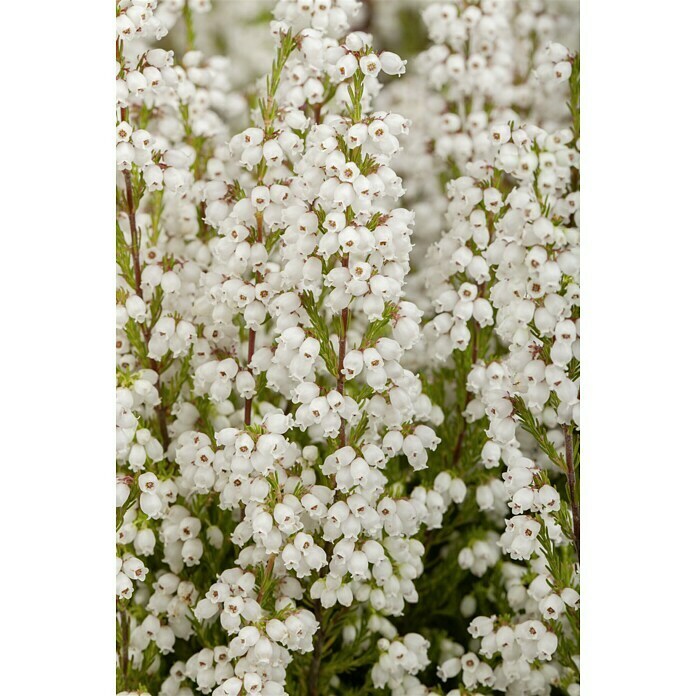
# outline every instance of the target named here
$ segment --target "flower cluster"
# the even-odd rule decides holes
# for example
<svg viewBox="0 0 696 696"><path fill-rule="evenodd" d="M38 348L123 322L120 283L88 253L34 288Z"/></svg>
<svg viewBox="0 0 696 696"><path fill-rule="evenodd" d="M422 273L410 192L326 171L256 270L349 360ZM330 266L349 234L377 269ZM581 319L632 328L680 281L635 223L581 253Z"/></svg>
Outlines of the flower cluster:
<svg viewBox="0 0 696 696"><path fill-rule="evenodd" d="M576 471L579 442L579 163L578 56L550 39L556 26L540 2L427 3L422 18L432 45L416 58L423 103L409 106L399 91L411 65L361 27L366 10L358 0L278 0L272 8L270 69L262 79L237 46L228 56L209 56L203 49L222 42L199 39L201 26L212 32L218 10L210 1L120 0L116 3L117 325L116 448L118 687L125 694L144 685L161 696L342 693L360 687L400 694L430 694L438 681L531 695L557 685L571 693L576 679L579 535ZM454 603L466 619L452 637L429 623L428 604L449 600L443 581L466 588ZM417 173L408 164L418 151L428 160ZM172 30L172 51L156 44ZM434 223L418 216L431 205ZM424 120L425 104L437 106Z"/></svg>
<svg viewBox="0 0 696 696"><path fill-rule="evenodd" d="M378 689L387 685L393 694L412 694L423 693L417 680L408 678L423 670L429 663L427 652L429 644L420 634L408 633L401 639L397 637L391 641L385 637L378 640L379 660L373 667L371 674L373 682Z"/></svg>
<svg viewBox="0 0 696 696"><path fill-rule="evenodd" d="M554 684L570 687L577 669L577 611L564 615L561 593L575 597L578 578L573 556L579 553L579 505L576 479L579 415L579 176L578 65L575 55L565 47L548 43L534 53L532 66L512 59L524 44L515 33L532 28L522 10L515 16L512 3L473 5L432 5L424 13L435 45L423 54L431 83L450 101L464 99L466 120L449 110L446 115L459 150L440 149L451 162L453 176L447 184L446 232L429 249L423 274L431 305L424 331L428 354L454 365L454 373L465 379L466 395L460 403L465 423L457 448L468 433L484 438L470 475L480 512L488 516L488 526L458 553L459 566L479 576L500 563L500 550L514 561L528 562L538 593L539 583L560 600L543 605L521 582L521 566L503 565L504 586L513 620L481 617L473 622L492 621L490 632L470 628L473 637L482 639L478 653L496 667L477 679L478 659L455 656L444 662L439 673L445 681L459 673L466 689L483 686L529 694ZM571 107L566 122L549 131L533 124L538 119L553 123L552 111L543 104L564 88ZM534 668L538 662L558 658L559 635L564 641L560 664L550 669ZM484 470L495 470L503 463L502 481L485 477ZM567 481L567 497L561 494L557 481L559 471ZM527 74L523 82L514 77L521 64ZM506 517L502 533L498 530L501 517Z"/></svg>

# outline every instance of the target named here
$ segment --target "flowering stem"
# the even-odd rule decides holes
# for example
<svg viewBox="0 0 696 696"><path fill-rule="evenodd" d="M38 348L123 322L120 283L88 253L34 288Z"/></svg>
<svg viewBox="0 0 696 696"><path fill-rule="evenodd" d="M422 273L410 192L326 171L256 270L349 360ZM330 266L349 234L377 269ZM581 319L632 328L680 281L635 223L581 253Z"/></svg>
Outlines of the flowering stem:
<svg viewBox="0 0 696 696"><path fill-rule="evenodd" d="M341 328L339 338L338 369L337 380L337 391L342 395L344 394L345 376L343 370L343 364L345 359L346 351L347 329L348 325L349 311L347 306L342 310L341 317ZM339 440L341 448L346 446L346 439L345 422L342 418L339 433ZM348 266L348 256L343 256L342 261L343 268Z"/></svg>
<svg viewBox="0 0 696 696"><path fill-rule="evenodd" d="M267 82L267 93L266 100L261 105L261 111L264 122L264 128L267 134L270 128L272 134L272 123L277 107L275 100L275 93L278 87L282 70L296 44L291 35L285 35L282 40L274 61L272 73ZM255 329L250 329L247 356L247 367L251 362L255 351L256 333ZM251 424L253 396L245 400L244 415L244 422L247 427ZM263 243L263 213L257 213L256 242ZM257 185L262 185L266 169L265 161L261 161L257 169ZM256 283L262 282L261 275L257 270L256 275Z"/></svg>
<svg viewBox="0 0 696 696"><path fill-rule="evenodd" d="M131 234L131 240L130 249L133 266L135 292L139 297L143 297L142 287L140 257L140 243L136 223L136 206L130 168L123 171L125 183L127 208L127 213ZM162 444L165 452L167 451L170 441L167 429L165 409L161 405L155 406ZM144 323L142 329L146 344L150 341L150 332ZM156 360L149 358L149 368L158 372ZM128 120L128 109L121 107L121 120Z"/></svg>
<svg viewBox="0 0 696 696"><path fill-rule="evenodd" d="M135 207L132 182L131 173L129 169L125 169L124 173L127 203L128 208L127 212L131 233L131 242L130 249L132 258L135 284L135 290L138 296L142 298L141 270L139 256L139 243L136 225Z"/></svg>
<svg viewBox="0 0 696 696"><path fill-rule="evenodd" d="M126 170L124 173L128 206L128 212L129 222L131 229L131 253L133 261L136 290L137 295L142 298L141 271L139 257L139 247L136 224L132 183L130 171Z"/></svg>
<svg viewBox="0 0 696 696"><path fill-rule="evenodd" d="M574 539L578 561L580 560L580 522L579 507L576 492L576 483L573 450L572 434L568 426L563 426L565 442L566 471L573 523Z"/></svg>
<svg viewBox="0 0 696 696"><path fill-rule="evenodd" d="M182 13L185 21L186 29L186 43L187 51L193 51L195 47L195 31L193 23L193 18L191 9L187 0L184 6Z"/></svg>
<svg viewBox="0 0 696 696"><path fill-rule="evenodd" d="M136 225L136 207L130 169L125 169L124 174L126 191L127 211L131 233L131 243L130 248L133 266L135 289L136 294L142 299L143 295L142 289L139 242ZM163 406L159 405L155 407L163 447L166 453L170 442L167 430L166 414ZM150 339L150 332L143 323L143 334L147 345ZM150 357L149 364L151 370L158 371L157 362ZM126 120L126 114L122 108L122 118Z"/></svg>
<svg viewBox="0 0 696 696"><path fill-rule="evenodd" d="M249 364L253 357L255 349L255 344L256 332L250 328L247 357L247 364ZM253 396L245 400L245 409L244 422L247 427L251 424L251 416Z"/></svg>
<svg viewBox="0 0 696 696"><path fill-rule="evenodd" d="M580 137L580 56L578 52L573 61L572 72L569 80L570 94L570 100L568 104L572 120L573 141L575 145Z"/></svg>
<svg viewBox="0 0 696 696"><path fill-rule="evenodd" d="M247 358L247 367L249 367L254 355L255 350L256 332L254 329L249 329L249 336ZM263 213L257 213L256 218L257 223L256 232L256 242L263 243ZM251 419L253 396L245 400L245 409L244 422L247 427L251 424ZM256 282L261 284L262 280L260 272L256 271Z"/></svg>

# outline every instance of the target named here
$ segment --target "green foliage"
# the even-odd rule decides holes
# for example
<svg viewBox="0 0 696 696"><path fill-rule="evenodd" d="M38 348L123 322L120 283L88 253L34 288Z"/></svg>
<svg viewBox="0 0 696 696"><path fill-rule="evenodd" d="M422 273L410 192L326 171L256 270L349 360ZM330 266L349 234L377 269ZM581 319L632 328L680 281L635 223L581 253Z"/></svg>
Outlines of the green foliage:
<svg viewBox="0 0 696 696"><path fill-rule="evenodd" d="M348 115L355 124L362 119L362 111L361 104L364 94L364 76L361 70L357 70L354 74L353 79L353 84L348 86L348 92L351 108Z"/></svg>
<svg viewBox="0 0 696 696"><path fill-rule="evenodd" d="M134 319L129 318L124 327L124 331L132 348L142 365L148 364L148 349L142 335L141 329Z"/></svg>
<svg viewBox="0 0 696 696"><path fill-rule="evenodd" d="M302 305L307 313L310 320L315 338L320 342L320 354L323 359L330 374L337 378L338 374L338 357L331 342L329 328L324 318L320 313L317 302L311 292L306 291L301 294Z"/></svg>
<svg viewBox="0 0 696 696"><path fill-rule="evenodd" d="M525 404L521 397L515 397L513 400L514 409L520 420L523 429L531 434L541 449L551 461L555 465L562 471L567 471L566 463L564 459L558 452L549 439L545 428L543 427Z"/></svg>
<svg viewBox="0 0 696 696"><path fill-rule="evenodd" d="M459 611L463 597L474 596L478 613L511 616L500 562L480 578L458 568L457 555L462 548L485 536L492 529L491 520L479 512L475 499L475 486L500 475L500 471L481 467L481 450L486 440L487 418L468 424L462 415L471 397L466 388L466 377L477 360L488 362L501 354L491 327L475 331L467 350L455 351L451 360L420 374L424 392L444 410L444 421L436 430L442 441L437 451L429 454L428 469L415 473L403 456L392 459L384 472L393 483L386 492L395 497L406 495L418 485L430 487L438 474L445 471L465 479L470 489L464 503L447 511L441 528L422 532L419 538L425 548L423 574L415 581L419 597L418 604L407 604L403 616L394 619L399 633L422 632L431 642L431 667L422 675L425 684L436 685L435 667L439 642L447 638L469 646L468 622ZM323 649L319 693L364 696L388 693L373 686L368 670L378 657L375 637L367 630L368 609L358 614L336 607L322 613ZM220 510L212 496L191 495L185 503L206 525L219 525L226 540L219 550L206 543L200 566L186 570L187 576L201 589L222 569L235 566L236 550L227 540L239 521L239 511ZM182 394L196 406L200 415L195 427L214 439L216 408L208 399L192 396L191 351L181 359L166 355L159 368L168 375L159 385L161 405L168 414ZM332 340L344 333L340 316L328 316L322 305L324 297L305 292L300 295L328 373L335 380L339 374L338 356ZM283 69L298 44L298 36L283 35L266 84L265 95L250 100L259 110L268 135L279 110L275 98ZM557 589L573 585L575 557L571 546L553 543L545 526L538 535ZM188 643L177 641L174 653L162 660L164 666L199 649L230 642L217 620L199 622L189 610L194 632ZM149 365L147 336L161 314L163 294L159 287L150 303L150 320L141 326L129 318L124 331L141 365ZM558 453L542 425L519 398L513 402L522 426L561 472L567 470L564 454ZM405 57L422 50L428 40L416 9L399 7L401 45L393 48ZM118 689L146 688L156 694L165 671L147 675L157 652L151 644L139 669L117 670ZM579 613L569 609L570 635L559 630L559 661L571 671L560 685L564 690L578 671L571 657L579 651ZM162 191L145 194L142 177L135 167L133 173L135 207L146 194L151 220L150 244L158 244L165 198ZM287 692L300 696L308 693L307 677L314 655L295 655L288 671ZM132 251L118 223L116 227L116 259L126 284L136 289ZM369 323L362 331L361 350L388 334L397 307L388 303L382 317ZM187 141L196 150L195 171L199 173L212 153L205 150L205 140L193 136L189 107L182 106L180 115ZM579 76L581 63L577 55L572 68L569 106L573 124L574 144L580 136ZM358 69L348 87L349 105L345 114L353 121L362 120L363 74ZM378 164L360 148L348 149L339 137L339 148L367 176ZM256 580L261 605L271 602L274 579L268 567L257 569ZM347 381L344 391L362 405L375 391L359 381ZM359 449L369 421L365 413L348 433L348 443ZM514 182L497 168L481 187L494 186L507 194ZM555 517L566 536L572 538L572 519L566 499ZM194 48L196 38L192 12L187 1L184 11L187 48ZM134 485L127 501L117 512L117 528L140 494ZM441 185L463 174L453 159L441 174ZM232 182L226 201L238 201L246 195L240 181ZM274 249L283 229L267 234L263 242L269 252ZM140 622L148 612L134 602L128 602L128 611ZM176 466L162 462L156 468L161 479L172 476ZM198 207L200 238L205 239L213 232L203 223L204 208ZM256 380L261 400L270 397L263 372ZM117 625L117 650L128 642L125 625ZM324 79L325 103L335 97L336 85ZM358 634L351 643L344 642L343 631L352 622ZM138 111L139 125L145 128L152 114L146 106ZM338 254L322 262L324 273L340 261ZM579 378L580 364L574 358L569 369L571 379ZM119 371L119 384L131 383L136 375ZM491 232L501 216L485 211ZM380 224L383 216L375 214L366 225L372 231ZM292 439L299 444L310 441L308 435L295 431ZM248 335L240 317L236 318L242 342ZM573 438L573 464L578 460L579 438ZM260 180L267 173L264 161L255 173ZM326 212L316 208L321 231ZM542 357L548 358L549 344L542 340ZM329 440L326 451L339 447L339 440ZM320 482L332 486L331 478L319 473ZM261 12L257 21L267 22L271 15ZM119 209L126 210L126 199L119 197ZM349 208L345 213L349 224L355 213ZM248 429L254 438L261 432L258 427ZM278 404L289 413L293 406L282 402ZM141 526L145 520L140 514L134 523ZM321 375L323 387L333 381ZM300 497L303 489L299 483L295 494ZM443 693L438 685L430 693ZM161 556L160 540L155 557ZM135 230L135 248L140 243ZM563 278L563 292L569 279Z"/></svg>
<svg viewBox="0 0 696 696"><path fill-rule="evenodd" d="M162 402L165 407L169 407L175 403L185 385L191 386L191 361L193 353L193 346L189 351L180 364L173 378L160 386L160 395Z"/></svg>
<svg viewBox="0 0 696 696"><path fill-rule="evenodd" d="M124 278L130 287L135 290L136 285L132 265L132 258L130 248L117 221L116 226L116 260L119 267Z"/></svg>
<svg viewBox="0 0 696 696"><path fill-rule="evenodd" d="M572 144L575 146L580 137L580 54L578 53L574 58L572 64L572 71L569 79L570 95L570 100L567 105L571 115L572 120L573 140Z"/></svg>
<svg viewBox="0 0 696 696"><path fill-rule="evenodd" d="M380 319L370 322L364 332L362 342L360 346L361 350L373 345L379 338L389 334L388 330L393 318L397 311L397 307L392 303L387 303L383 315Z"/></svg>

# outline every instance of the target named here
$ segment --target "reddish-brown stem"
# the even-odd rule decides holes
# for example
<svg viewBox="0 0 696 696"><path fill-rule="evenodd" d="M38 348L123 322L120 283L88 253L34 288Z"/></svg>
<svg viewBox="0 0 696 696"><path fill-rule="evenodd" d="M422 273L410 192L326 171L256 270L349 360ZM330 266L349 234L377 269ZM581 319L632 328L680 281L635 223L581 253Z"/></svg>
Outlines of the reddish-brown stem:
<svg viewBox="0 0 696 696"><path fill-rule="evenodd" d="M128 215L131 232L131 244L130 248L134 271L135 289L138 296L142 297L141 270L140 266L139 253L138 232L137 234L135 211L132 184L130 170L125 170L124 175L126 186L126 190L128 209Z"/></svg>
<svg viewBox="0 0 696 696"><path fill-rule="evenodd" d="M256 334L255 330L250 329L249 334L247 357L247 366L250 364L254 354ZM251 424L251 416L253 396L245 400L245 409L244 422L247 427Z"/></svg>
<svg viewBox="0 0 696 696"><path fill-rule="evenodd" d="M464 434L466 429L466 422L464 421L460 430L455 446L452 459L452 467L456 466L459 460L463 443Z"/></svg>
<svg viewBox="0 0 696 696"><path fill-rule="evenodd" d="M165 409L161 405L156 407L159 428L162 441L162 445L166 455L170 442L170 439L168 434ZM156 362L151 359L150 361L151 369L156 370Z"/></svg>
<svg viewBox="0 0 696 696"><path fill-rule="evenodd" d="M343 370L343 364L345 359L346 351L347 332L349 312L348 307L342 309L341 318L341 328L339 336L338 368L337 381L337 391L342 395L344 394L345 376ZM346 445L346 437L345 422L342 418L339 433L339 438L340 446L343 447ZM348 267L348 259L346 255L342 260L342 266Z"/></svg>
<svg viewBox="0 0 696 696"><path fill-rule="evenodd" d="M322 120L321 109L323 108L324 104L320 102L320 103L313 105L313 111L314 119L317 124L321 124Z"/></svg>
<svg viewBox="0 0 696 696"><path fill-rule="evenodd" d="M127 203L128 208L127 213L129 221L131 241L130 249L133 265L136 294L142 298L141 275L141 270L139 256L139 242L136 224L136 212L131 175L130 169L125 169L124 174ZM120 108L121 121L127 121L128 117L128 110L124 107Z"/></svg>
<svg viewBox="0 0 696 696"><path fill-rule="evenodd" d="M135 290L138 296L142 298L141 270L139 256L139 244L138 233L136 225L135 205L131 175L130 169L125 169L124 175L126 191L127 207L127 213L129 221L131 241L130 248L134 272Z"/></svg>
<svg viewBox="0 0 696 696"><path fill-rule="evenodd" d="M249 329L249 336L247 358L247 368L251 363L255 351L256 333L254 329ZM262 243L263 239L263 213L256 213L256 243ZM244 422L247 427L251 424L251 420L253 397L245 400ZM262 278L260 272L256 271L256 282L261 284Z"/></svg>
<svg viewBox="0 0 696 696"><path fill-rule="evenodd" d="M572 434L569 426L563 426L565 442L565 450L566 472L573 524L574 542L578 559L580 561L580 521L579 506L577 497Z"/></svg>
<svg viewBox="0 0 696 696"><path fill-rule="evenodd" d="M136 207L130 169L125 169L124 174L126 192L127 212L131 234L131 240L130 249L133 267L135 291L139 297L143 298L140 259L140 242L136 225ZM156 407L157 418L164 451L168 449L170 441L167 429L165 409L161 405ZM146 344L150 342L150 331L144 323L142 329ZM157 360L149 358L149 368L158 373ZM127 120L127 113L125 108L121 108L121 120Z"/></svg>

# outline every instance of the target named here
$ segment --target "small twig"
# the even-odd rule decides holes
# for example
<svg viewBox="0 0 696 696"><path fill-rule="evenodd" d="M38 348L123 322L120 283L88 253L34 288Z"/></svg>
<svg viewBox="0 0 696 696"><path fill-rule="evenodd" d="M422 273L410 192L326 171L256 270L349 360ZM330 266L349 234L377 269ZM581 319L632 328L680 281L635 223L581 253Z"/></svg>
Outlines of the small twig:
<svg viewBox="0 0 696 696"><path fill-rule="evenodd" d="M342 395L344 394L345 376L343 372L343 364L345 359L348 321L349 310L346 306L342 311L341 316L341 329L339 337L338 369L337 380L337 391ZM345 422L342 417L339 433L340 446L343 447L346 445L346 435ZM342 260L343 267L348 267L348 257L344 256Z"/></svg>
<svg viewBox="0 0 696 696"><path fill-rule="evenodd" d="M458 464L461 452L462 445L464 436L466 429L466 422L464 421L459 433L455 446L452 459L452 466L454 467Z"/></svg>
<svg viewBox="0 0 696 696"><path fill-rule="evenodd" d="M136 207L130 169L125 169L124 174L126 191L127 211L131 233L131 241L130 248L133 266L135 291L139 297L143 298L141 275L139 240L136 224ZM155 407L163 447L165 454L171 442L168 434L165 409L161 405ZM150 331L144 323L141 329L147 346L150 338ZM154 372L159 372L157 362L150 357L149 366ZM127 119L126 109L121 108L121 116L123 120Z"/></svg>
<svg viewBox="0 0 696 696"><path fill-rule="evenodd" d="M164 452L166 453L169 447L170 439L167 428L167 423L165 410L160 404L156 408L160 433L162 440L162 444Z"/></svg>
<svg viewBox="0 0 696 696"><path fill-rule="evenodd" d="M124 175L126 186L129 224L131 229L131 244L130 249L133 262L136 292L142 299L142 293L141 272L139 254L139 243L136 222L132 183L130 170L125 170Z"/></svg>
<svg viewBox="0 0 696 696"><path fill-rule="evenodd" d="M321 101L313 106L313 111L314 119L317 124L322 124L322 119L321 110L324 105Z"/></svg>
<svg viewBox="0 0 696 696"><path fill-rule="evenodd" d="M251 328L249 332L249 337L247 357L247 366L251 363L255 350L255 344L256 332ZM244 422L247 427L251 424L251 416L253 396L245 400L245 409Z"/></svg>
<svg viewBox="0 0 696 696"><path fill-rule="evenodd" d="M249 336L247 358L247 367L249 367L253 358L255 350L256 332L254 329L249 329ZM263 213L256 213L256 243L263 243ZM247 427L251 424L252 405L253 396L245 400L245 407L244 422ZM256 282L261 284L262 280L260 272L256 271Z"/></svg>
<svg viewBox="0 0 696 696"><path fill-rule="evenodd" d="M572 434L570 428L564 424L563 429L565 441L565 451L566 471L573 523L574 540L578 561L580 560L580 520L579 507L577 499L575 470L574 461Z"/></svg>
<svg viewBox="0 0 696 696"><path fill-rule="evenodd" d="M130 169L125 169L123 173L125 181L127 204L128 208L127 212L131 234L131 241L130 248L133 265L135 285L135 291L139 297L143 298L141 278L141 271L139 255L139 244L138 233L136 225L136 218L134 196ZM126 120L126 116L125 109L121 109L122 120Z"/></svg>

